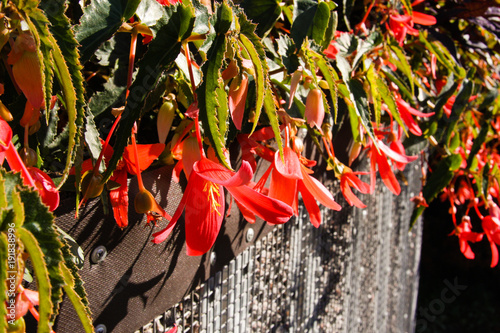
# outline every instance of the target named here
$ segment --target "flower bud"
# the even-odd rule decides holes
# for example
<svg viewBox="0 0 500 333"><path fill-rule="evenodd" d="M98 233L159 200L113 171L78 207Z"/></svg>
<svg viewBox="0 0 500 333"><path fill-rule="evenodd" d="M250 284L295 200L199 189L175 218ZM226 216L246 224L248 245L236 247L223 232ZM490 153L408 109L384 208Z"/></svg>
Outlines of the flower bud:
<svg viewBox="0 0 500 333"><path fill-rule="evenodd" d="M12 115L5 105L0 101L0 117L4 119L4 120L8 122L13 120L13 116Z"/></svg>
<svg viewBox="0 0 500 333"><path fill-rule="evenodd" d="M184 140L182 150L182 157L184 172L188 178L193 168L195 162L200 160L201 156L198 143L197 138L192 136Z"/></svg>
<svg viewBox="0 0 500 333"><path fill-rule="evenodd" d="M222 76L223 80L228 80L233 78L238 74L239 70L235 60L231 60L227 67L222 72Z"/></svg>
<svg viewBox="0 0 500 333"><path fill-rule="evenodd" d="M31 35L27 33L23 33L17 37L13 48L8 56L8 63L12 65L12 73L15 81L30 103L36 110L43 106L44 100L41 67L36 50L37 48L35 41Z"/></svg>
<svg viewBox="0 0 500 333"><path fill-rule="evenodd" d="M288 108L290 108L293 102L294 97L298 84L302 78L303 71L301 66L292 74L290 86L290 94Z"/></svg>
<svg viewBox="0 0 500 333"><path fill-rule="evenodd" d="M307 96L304 116L307 122L311 127L316 127L320 130L322 125L325 113L321 89L316 89L311 89Z"/></svg>
<svg viewBox="0 0 500 333"><path fill-rule="evenodd" d="M349 157L349 166L351 166L354 161L359 155L360 151L361 153L362 144L359 142L354 142L350 150Z"/></svg>
<svg viewBox="0 0 500 333"><path fill-rule="evenodd" d="M20 156L24 164L29 167L35 166L37 163L37 156L36 152L32 149L28 147L23 147L20 152Z"/></svg>
<svg viewBox="0 0 500 333"><path fill-rule="evenodd" d="M137 213L142 214L149 213L147 212L153 211L156 202L153 196L149 191L145 189L137 193L134 199L134 207Z"/></svg>
<svg viewBox="0 0 500 333"><path fill-rule="evenodd" d="M86 172L83 177L81 185L81 189L85 199L98 197L102 193L104 186L102 182L103 176L100 174L95 175L93 172Z"/></svg>
<svg viewBox="0 0 500 333"><path fill-rule="evenodd" d="M248 78L244 73L241 77L239 77L232 80L229 90L228 97L228 104L232 119L235 126L238 130L242 130L241 129L245 108L245 106L248 89Z"/></svg>
<svg viewBox="0 0 500 333"><path fill-rule="evenodd" d="M158 113L157 120L157 127L159 142L164 143L165 142L171 127L173 120L175 117L175 113L177 108L177 104L175 100L175 95L171 100L167 99L162 105ZM173 96L173 94L168 94L171 95Z"/></svg>
<svg viewBox="0 0 500 333"><path fill-rule="evenodd" d="M29 101L27 101L25 106L25 110L24 111L23 116L19 122L22 127L29 126L33 126L39 120L40 114L40 109L38 108L34 108Z"/></svg>

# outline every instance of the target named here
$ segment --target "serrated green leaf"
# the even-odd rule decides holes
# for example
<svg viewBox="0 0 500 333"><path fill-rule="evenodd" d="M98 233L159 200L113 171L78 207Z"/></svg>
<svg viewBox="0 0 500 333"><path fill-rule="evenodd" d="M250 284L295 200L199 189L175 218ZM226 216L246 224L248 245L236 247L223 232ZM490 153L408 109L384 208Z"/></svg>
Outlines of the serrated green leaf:
<svg viewBox="0 0 500 333"><path fill-rule="evenodd" d="M66 150L67 155L66 159L66 163L59 187L64 183L69 173L74 157L75 146L79 138L77 132L83 123L84 112L83 109L83 104L79 104L80 109L77 109L77 93L73 84L73 79L66 62L65 57L62 52L53 36L49 36L49 38L53 44L53 55L54 59L56 76L63 93L63 99L67 114L69 135L68 146ZM83 99L83 88L82 88L80 97Z"/></svg>
<svg viewBox="0 0 500 333"><path fill-rule="evenodd" d="M330 6L330 15L327 27L325 33L323 42L321 46L323 50L327 48L334 37L337 29L338 20L338 16L337 12L332 12L331 10L332 10L336 7L334 3L332 2L328 2L329 8Z"/></svg>
<svg viewBox="0 0 500 333"><path fill-rule="evenodd" d="M158 21L157 25L158 31L156 37L149 43L148 50L139 63L136 76L130 88L130 93L118 128L116 134L117 140L113 146L114 152L108 164L108 168L103 176L104 181L108 180L120 159L131 135L131 131L135 123L145 112L144 108L145 102L150 92L156 87L164 72L172 66L181 50L183 40L190 36L193 25L195 20L193 8L183 3L175 6L165 7L165 15Z"/></svg>
<svg viewBox="0 0 500 333"><path fill-rule="evenodd" d="M60 271L60 264L63 259L60 250L62 246L58 235L53 226L54 220L54 216L49 212L47 208L40 200L38 193L30 190L20 192L21 197L24 207L31 207L25 211L23 228L20 229L29 231L30 235L35 238L37 242L36 246L39 246L43 254L44 267L48 272L48 277L51 290L50 298L52 306L52 310L48 310L51 314L51 322L53 322L58 312L59 304L62 300L62 287L64 283ZM35 266L35 273L38 284L40 279ZM42 298L42 293L39 297Z"/></svg>
<svg viewBox="0 0 500 333"><path fill-rule="evenodd" d="M377 75L376 82L376 88L378 92L387 106L389 111L393 117L400 126L405 132L407 135L407 130L404 124L399 112L393 95L384 80Z"/></svg>
<svg viewBox="0 0 500 333"><path fill-rule="evenodd" d="M388 81L390 81L397 85L399 89L399 92L409 100L413 100L414 97L410 89L403 80L403 79L398 76L397 73L394 72L389 68L385 66L382 69L382 71L386 77Z"/></svg>
<svg viewBox="0 0 500 333"><path fill-rule="evenodd" d="M281 9L280 2L276 0L244 0L241 5L247 17L255 23L257 24L256 32L258 36L262 37L267 35L274 26L281 14Z"/></svg>
<svg viewBox="0 0 500 333"><path fill-rule="evenodd" d="M275 102L274 97L270 89L266 89L264 100L264 108L267 115L274 134L277 145L281 156L283 156L283 144L280 132L280 129L276 110L276 106Z"/></svg>
<svg viewBox="0 0 500 333"><path fill-rule="evenodd" d="M277 53L279 54L282 60L283 64L286 68L288 73L292 73L296 71L300 64L300 62L297 54L295 45L291 39L286 35L280 35L277 41L278 47Z"/></svg>
<svg viewBox="0 0 500 333"><path fill-rule="evenodd" d="M255 47L252 43L246 36L241 34L239 37L242 45L250 57L254 66L255 74L256 95L255 110L255 121L251 131L252 134L258 123L264 102L265 86L267 74L267 67L263 66L263 63Z"/></svg>
<svg viewBox="0 0 500 333"><path fill-rule="evenodd" d="M37 241L37 238L29 231L23 228L19 228L17 231L20 239L24 245L26 251L29 253L31 262L32 263L37 281L37 287L39 294L39 308L38 333L50 333L53 323L51 320L51 309L53 308L51 290L51 286L49 282L49 272L46 266L44 258L44 254Z"/></svg>
<svg viewBox="0 0 500 333"><path fill-rule="evenodd" d="M9 268L8 265L8 241L7 236L4 232L0 232L0 331L7 332L7 313L6 302L8 299L8 290L6 282L7 280ZM1 179L0 183L2 183Z"/></svg>
<svg viewBox="0 0 500 333"><path fill-rule="evenodd" d="M397 58L397 61L394 62L398 69L402 72L409 83L411 94L413 97L414 93L413 72L407 58L405 54L399 45L394 45L394 44L390 46L391 50L393 51Z"/></svg>
<svg viewBox="0 0 500 333"><path fill-rule="evenodd" d="M375 123L380 126L381 111L382 103L382 99L381 92L379 91L377 82L378 76L374 69L374 64L372 63L366 72L366 78L369 84L373 107Z"/></svg>
<svg viewBox="0 0 500 333"><path fill-rule="evenodd" d="M82 301L82 297L76 292L75 287L75 282L74 277L72 273L69 268L62 264L61 267L62 273L65 281L64 290L67 296L71 302L83 326L85 332L94 332L94 327L92 323L92 318L89 310L87 305Z"/></svg>
<svg viewBox="0 0 500 333"><path fill-rule="evenodd" d="M100 139L100 135L95 124L93 114L88 110L87 112L84 135L86 145L88 149L93 160L96 162L102 150L102 145ZM99 165L99 171L104 173L105 167L103 160L100 167Z"/></svg>
<svg viewBox="0 0 500 333"><path fill-rule="evenodd" d="M218 92L222 88L223 82L220 71L222 67L226 50L227 38L226 33L229 29L233 18L231 9L226 3L222 3L217 9L214 25L215 29L217 35L213 41L211 46L207 53L208 60L203 64L202 69L204 80L197 90L198 94L199 117L202 122L206 135L209 139L220 162L229 169L232 169L227 163L224 154L224 143L222 139L217 112L219 107L218 98L214 92Z"/></svg>

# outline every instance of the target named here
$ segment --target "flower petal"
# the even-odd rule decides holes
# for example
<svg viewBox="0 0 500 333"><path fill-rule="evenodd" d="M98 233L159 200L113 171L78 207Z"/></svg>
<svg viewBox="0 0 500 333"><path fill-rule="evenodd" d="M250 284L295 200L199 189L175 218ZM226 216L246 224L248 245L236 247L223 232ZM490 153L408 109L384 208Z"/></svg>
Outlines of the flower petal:
<svg viewBox="0 0 500 333"><path fill-rule="evenodd" d="M292 149L288 147L283 147L283 160L279 152L280 151L276 151L274 157L274 161L275 169L283 176L287 178L294 179L301 179L303 178L301 170L301 164L297 154Z"/></svg>
<svg viewBox="0 0 500 333"><path fill-rule="evenodd" d="M300 180L298 183L298 189L301 193L304 205L309 214L310 220L314 227L318 228L322 221L321 212L314 196L309 193L307 189L304 185Z"/></svg>
<svg viewBox="0 0 500 333"><path fill-rule="evenodd" d="M185 231L186 235L187 255L194 256L202 255L209 251L213 245L219 233L224 216L225 204L224 190L222 186L207 181L202 178L196 172L192 172L189 182L195 182L195 186L192 189L189 199L186 203L185 220ZM213 190L218 191L218 195L214 194L211 198L216 201L214 202L207 198L209 189L206 186L214 186Z"/></svg>
<svg viewBox="0 0 500 333"><path fill-rule="evenodd" d="M241 130L242 122L244 114L245 108L246 99L248 90L248 78L246 75L242 75L241 80L239 78L233 79L230 86L228 96L228 105L234 125L239 130Z"/></svg>
<svg viewBox="0 0 500 333"><path fill-rule="evenodd" d="M303 178L302 182L311 195L315 197L320 203L329 208L337 211L341 209L340 205L334 201L333 196L330 192L324 185L314 178L309 175L305 170L305 167L300 167L303 174Z"/></svg>
<svg viewBox="0 0 500 333"><path fill-rule="evenodd" d="M113 211L114 218L117 224L120 228L128 227L128 208L129 202L128 197L128 193L127 174L125 170L120 170L114 172L112 179L121 185L118 189L113 190L109 191L110 200Z"/></svg>
<svg viewBox="0 0 500 333"><path fill-rule="evenodd" d="M295 198L297 195L297 187L298 179L288 178L284 176L279 172L278 173L274 168L271 175L271 180L269 188L269 197L282 201L288 205L292 206Z"/></svg>
<svg viewBox="0 0 500 333"><path fill-rule="evenodd" d="M431 25L435 25L437 22L436 18L433 16L419 12L414 11L412 12L413 22L417 24L430 26Z"/></svg>
<svg viewBox="0 0 500 333"><path fill-rule="evenodd" d="M346 200L351 206L355 206L359 208L364 208L367 206L355 195L354 194L351 189L347 178L342 176L340 184L341 191L343 195Z"/></svg>
<svg viewBox="0 0 500 333"><path fill-rule="evenodd" d="M29 173L34 181L39 194L43 203L48 206L50 211L54 211L58 207L60 198L59 193L52 179L44 172L37 168L33 167L26 167Z"/></svg>
<svg viewBox="0 0 500 333"><path fill-rule="evenodd" d="M139 163L141 171L146 170L159 156L163 152L165 145L161 143L154 144L143 144L137 145L137 149L139 158ZM137 175L136 168L136 163L135 154L132 145L130 145L125 148L123 157L126 163L125 164L128 173L133 175Z"/></svg>
<svg viewBox="0 0 500 333"><path fill-rule="evenodd" d="M199 173L201 177L207 180L221 185L227 187L231 187L240 186L246 184L251 180L253 176L253 172L250 164L246 161L242 161L242 164L240 168L236 173L228 169L221 165L206 158L202 157L200 161L196 162L192 169Z"/></svg>
<svg viewBox="0 0 500 333"><path fill-rule="evenodd" d="M264 195L245 185L243 186L227 188L228 190L238 202L259 217L271 224L281 224L287 222L293 214L292 208L288 205L280 201Z"/></svg>
<svg viewBox="0 0 500 333"><path fill-rule="evenodd" d="M387 146L381 141L378 141L378 146L381 151L388 157L397 162L401 163L406 164L410 163L414 161L419 157L417 156L408 156L397 152L393 150Z"/></svg>
<svg viewBox="0 0 500 333"><path fill-rule="evenodd" d="M375 152L374 153L380 176L381 176L382 180L387 187L392 192L396 195L400 195L401 189L399 183L396 178L385 156L379 153L374 149L371 150ZM372 157L373 159L373 154Z"/></svg>

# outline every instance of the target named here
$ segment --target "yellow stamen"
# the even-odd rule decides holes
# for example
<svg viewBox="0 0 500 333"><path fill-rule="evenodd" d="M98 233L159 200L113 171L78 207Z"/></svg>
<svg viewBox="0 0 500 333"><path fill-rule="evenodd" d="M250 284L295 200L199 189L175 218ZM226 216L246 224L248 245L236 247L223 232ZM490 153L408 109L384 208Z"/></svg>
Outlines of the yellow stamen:
<svg viewBox="0 0 500 333"><path fill-rule="evenodd" d="M211 203L211 213L215 211L216 211L219 216L221 216L221 214L218 209L218 207L222 206L217 202L217 197L216 199L215 194L218 198L220 195L219 189L217 185L209 181L207 181L204 187L203 192L208 192L208 199Z"/></svg>

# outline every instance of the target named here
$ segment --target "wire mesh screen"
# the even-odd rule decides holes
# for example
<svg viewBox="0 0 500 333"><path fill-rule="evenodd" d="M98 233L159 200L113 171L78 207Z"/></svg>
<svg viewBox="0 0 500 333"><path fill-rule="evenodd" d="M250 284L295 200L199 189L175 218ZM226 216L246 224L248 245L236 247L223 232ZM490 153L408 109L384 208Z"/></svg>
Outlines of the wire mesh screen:
<svg viewBox="0 0 500 333"><path fill-rule="evenodd" d="M409 184L403 187L401 195L397 198L383 186L377 187L375 195L361 197L367 206L364 210L344 208L341 212L323 210L323 223L317 230L309 223L307 212L302 207L298 217L281 226L277 226L268 234L243 251L207 281L203 283L173 307L158 315L152 322L136 331L147 333L166 332L177 323L179 332L374 332L413 332L416 295L418 288L418 267L420 255L421 223L417 223L412 230L408 230L412 207L410 198L418 193L420 186L420 173L417 165L409 165L404 174ZM338 195L336 201L343 201Z"/></svg>

